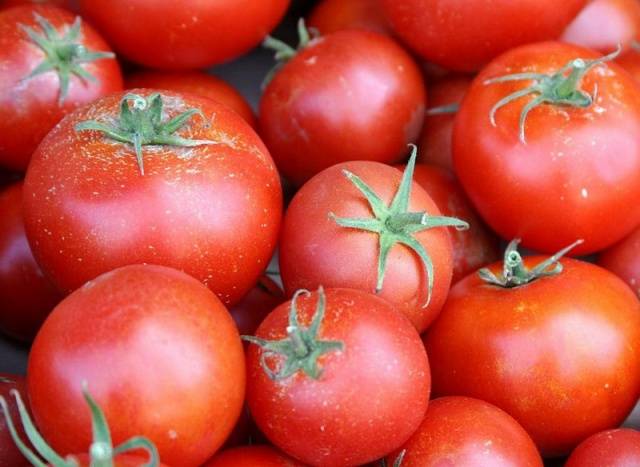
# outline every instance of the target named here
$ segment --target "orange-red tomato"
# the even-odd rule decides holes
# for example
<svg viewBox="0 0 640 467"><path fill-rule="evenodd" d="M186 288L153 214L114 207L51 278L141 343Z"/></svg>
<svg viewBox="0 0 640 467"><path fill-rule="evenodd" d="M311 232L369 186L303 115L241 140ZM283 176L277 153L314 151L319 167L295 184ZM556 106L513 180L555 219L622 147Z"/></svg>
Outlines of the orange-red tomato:
<svg viewBox="0 0 640 467"><path fill-rule="evenodd" d="M315 7L308 19L308 26L315 29L324 35L346 29L362 29L380 33L389 34L391 30L383 11L381 5L378 0L322 0Z"/></svg>
<svg viewBox="0 0 640 467"><path fill-rule="evenodd" d="M618 467L632 467L640 465L640 432L630 429L618 429L601 432L588 438L579 445L572 453L564 467L601 467L605 466Z"/></svg>
<svg viewBox="0 0 640 467"><path fill-rule="evenodd" d="M292 459L270 446L253 445L251 446L244 446L226 450L219 453L212 459L208 462L202 467L302 467L302 464Z"/></svg>
<svg viewBox="0 0 640 467"><path fill-rule="evenodd" d="M614 273L625 281L636 293L640 295L640 229L636 229L633 233L620 242L608 249L600 253L598 260L598 264Z"/></svg>

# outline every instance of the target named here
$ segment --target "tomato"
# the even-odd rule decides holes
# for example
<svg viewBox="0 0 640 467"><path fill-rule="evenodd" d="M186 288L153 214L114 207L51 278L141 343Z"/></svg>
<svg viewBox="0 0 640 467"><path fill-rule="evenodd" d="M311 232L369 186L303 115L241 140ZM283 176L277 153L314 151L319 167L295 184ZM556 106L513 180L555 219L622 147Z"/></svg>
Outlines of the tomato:
<svg viewBox="0 0 640 467"><path fill-rule="evenodd" d="M588 438L579 445L573 452L566 463L566 467L598 467L605 466L620 467L640 465L640 432L630 429L617 429L602 432L594 435Z"/></svg>
<svg viewBox="0 0 640 467"><path fill-rule="evenodd" d="M383 11L380 3L376 0L322 0L315 7L309 17L308 23L310 28L315 28L320 34L324 35L347 29L362 29L385 34L390 34L390 28Z"/></svg>
<svg viewBox="0 0 640 467"><path fill-rule="evenodd" d="M17 448L11 436L2 410L0 408L0 467L27 467L31 465ZM11 390L18 390L23 396L26 392L26 384L24 376L2 373L0 373L0 397L7 399L9 410L9 415L14 419L19 416L17 407L10 396ZM24 431L20 425L17 429L20 436L24 439L25 437Z"/></svg>
<svg viewBox="0 0 640 467"><path fill-rule="evenodd" d="M264 318L277 306L285 301L285 296L279 285L267 276L262 276L259 280L257 285L237 304L229 310L238 328L241 335L249 335L254 333Z"/></svg>
<svg viewBox="0 0 640 467"><path fill-rule="evenodd" d="M598 259L598 264L604 268L609 270L625 281L636 293L640 294L640 229L636 229L633 233L617 244L601 253Z"/></svg>
<svg viewBox="0 0 640 467"><path fill-rule="evenodd" d="M558 267L557 260L566 250L548 260L537 256L521 259L512 242L505 256L507 267L497 262L481 274L472 274L454 286L439 317L424 340L432 363L434 393L438 395L462 395L481 399L500 407L515 418L531 436L545 457L566 454L585 438L599 431L618 426L631 411L640 393L640 302L627 286L613 274L593 264L564 258Z"/></svg>
<svg viewBox="0 0 640 467"><path fill-rule="evenodd" d="M19 5L28 4L49 4L72 11L76 10L75 9L75 0L0 0L0 7L7 8Z"/></svg>
<svg viewBox="0 0 640 467"><path fill-rule="evenodd" d="M72 114L50 133L34 156L25 180L25 221L27 234L37 260L60 288L68 292L100 274L127 264L146 263L159 264L183 270L206 284L227 304L237 303L253 286L271 258L277 240L282 208L282 197L278 174L266 148L246 122L226 107L208 99L168 92L156 94L149 90L137 90L137 95L112 95ZM137 151L129 143L120 143L108 136L112 120L121 125L131 117L133 128L126 138L132 138L149 119L162 119L155 136L144 136L149 140ZM175 119L180 113L179 127L175 133ZM173 134L166 137L164 128L171 128Z"/></svg>
<svg viewBox="0 0 640 467"><path fill-rule="evenodd" d="M535 445L527 433L511 416L494 406L483 401L465 397L444 397L430 401L424 420L418 429L401 449L405 450L401 467L456 466L508 466L521 467L528 466L543 467L542 461ZM387 464L391 466L396 454L387 458Z"/></svg>
<svg viewBox="0 0 640 467"><path fill-rule="evenodd" d="M90 443L89 420L81 390L83 381L87 382L92 394L101 406L109 422L114 443L118 444L135 435L146 436L156 444L163 462L176 466L199 466L223 444L233 428L242 408L245 383L244 354L237 330L230 315L216 296L196 280L179 271L160 266L134 265L114 270L88 283L61 302L46 320L32 347L28 364L28 390L35 421L52 447L62 454L86 452Z"/></svg>
<svg viewBox="0 0 640 467"><path fill-rule="evenodd" d="M147 71L138 71L126 76L125 87L129 89L138 88L152 88L183 93L187 92L211 99L225 105L233 110L246 120L252 127L256 128L256 118L249 104L235 88L220 78L201 72L169 72Z"/></svg>
<svg viewBox="0 0 640 467"><path fill-rule="evenodd" d="M640 224L640 148L640 90L635 82L614 63L601 63L614 57L603 58L584 48L552 42L527 46L510 51L494 61L475 79L464 100L456 119L453 143L454 165L463 187L486 222L504 238L521 238L525 246L543 252L556 251L579 238L586 241L574 250L577 255L600 250L622 239ZM519 72L541 74L537 82L548 90L543 94L535 91L531 80L511 80ZM551 93L570 103L540 103L541 99L555 100ZM514 93L528 93L526 98L514 99ZM566 67L563 74L551 75Z"/></svg>
<svg viewBox="0 0 640 467"><path fill-rule="evenodd" d="M616 59L616 64L617 63L629 73L633 77L636 82L640 82L640 53L638 50L632 49L623 54Z"/></svg>
<svg viewBox="0 0 640 467"><path fill-rule="evenodd" d="M421 72L410 56L390 38L369 31L351 30L342 31L312 40L280 69L265 90L260 102L259 119L261 133L281 173L296 185L300 185L317 173L337 163L354 160L366 160L390 163L398 162L406 152L406 145L417 140L424 119L425 89Z"/></svg>
<svg viewBox="0 0 640 467"><path fill-rule="evenodd" d="M587 0L567 0L560 2L553 0L494 0L489 3L485 0L444 1L438 0L380 0L395 33L423 58L449 69L460 71L475 71L500 54L520 45L557 38L585 4Z"/></svg>
<svg viewBox="0 0 640 467"><path fill-rule="evenodd" d="M288 7L290 0L186 0L178 2L171 0L80 0L80 9L83 15L102 32L118 52L130 60L149 67L167 69L188 69L203 68L230 60L247 52L259 43L278 23Z"/></svg>
<svg viewBox="0 0 640 467"><path fill-rule="evenodd" d="M220 452L211 460L202 467L295 467L303 465L276 450L269 446L253 445L240 447Z"/></svg>
<svg viewBox="0 0 640 467"><path fill-rule="evenodd" d="M0 165L16 171L24 171L32 154L42 139L64 116L80 106L122 89L122 79L120 69L107 44L92 27L76 18L75 23L73 13L49 5L26 5L0 11L0 63L6 64L0 68ZM62 60L65 53L68 58Z"/></svg>
<svg viewBox="0 0 640 467"><path fill-rule="evenodd" d="M49 280L45 278L40 268L35 261L25 234L22 213L22 182L18 182L0 191L0 303L0 331L14 338L24 341L32 340L43 321L62 297Z"/></svg>
<svg viewBox="0 0 640 467"><path fill-rule="evenodd" d="M358 465L375 460L397 448L418 428L427 408L430 386L428 359L418 334L410 323L387 302L368 293L350 289L321 289L317 292L298 291L292 300L276 308L262 323L253 339L247 355L247 401L257 425L273 444L304 463L315 465Z"/></svg>

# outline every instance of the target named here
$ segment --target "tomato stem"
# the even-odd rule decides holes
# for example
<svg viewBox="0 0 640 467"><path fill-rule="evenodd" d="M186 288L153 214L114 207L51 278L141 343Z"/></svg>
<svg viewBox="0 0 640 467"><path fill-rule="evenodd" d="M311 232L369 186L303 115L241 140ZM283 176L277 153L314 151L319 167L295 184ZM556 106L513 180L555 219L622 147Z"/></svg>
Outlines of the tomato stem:
<svg viewBox="0 0 640 467"><path fill-rule="evenodd" d="M447 115L451 114L455 114L459 111L460 105L459 103L453 103L435 107L426 110L425 115L428 116Z"/></svg>

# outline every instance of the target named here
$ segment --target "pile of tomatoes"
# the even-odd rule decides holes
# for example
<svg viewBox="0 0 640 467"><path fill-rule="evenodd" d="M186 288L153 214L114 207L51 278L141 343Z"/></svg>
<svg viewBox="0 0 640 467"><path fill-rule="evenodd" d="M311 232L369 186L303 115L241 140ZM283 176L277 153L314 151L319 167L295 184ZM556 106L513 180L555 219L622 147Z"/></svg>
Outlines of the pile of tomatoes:
<svg viewBox="0 0 640 467"><path fill-rule="evenodd" d="M183 1L111 0L48 1L0 0L0 333L30 346L26 376L0 373L0 466L183 467L321 466L472 467L566 465L572 467L640 465L640 431L621 427L640 398L640 0L323 0L307 3L308 16L298 21L296 45L270 35L292 5L290 0L193 0ZM258 115L231 84L202 71L245 55L261 44L276 55L268 76L241 76L245 82L263 82Z"/></svg>

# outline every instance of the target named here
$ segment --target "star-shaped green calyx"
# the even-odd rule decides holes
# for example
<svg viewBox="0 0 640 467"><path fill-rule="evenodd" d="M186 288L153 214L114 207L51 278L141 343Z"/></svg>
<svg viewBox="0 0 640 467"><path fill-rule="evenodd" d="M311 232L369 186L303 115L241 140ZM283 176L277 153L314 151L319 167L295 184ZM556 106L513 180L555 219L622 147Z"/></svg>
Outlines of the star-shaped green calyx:
<svg viewBox="0 0 640 467"><path fill-rule="evenodd" d="M540 73L515 73L486 80L483 84L487 85L512 81L534 81L531 85L521 90L515 92L499 100L490 111L490 120L493 126L497 126L495 117L498 110L516 100L529 95L536 95L524 107L520 115L519 124L519 138L522 143L526 145L525 127L528 114L535 108L543 104L547 104L579 108L587 108L595 102L597 95L597 87L593 96L580 89L582 78L591 70L597 66L615 59L621 53L621 46L616 51L608 55L595 59L590 60L578 58L571 61L555 73L549 75Z"/></svg>
<svg viewBox="0 0 640 467"><path fill-rule="evenodd" d="M243 340L260 346L262 350L260 360L261 365L268 377L275 381L286 379L299 371L303 371L306 375L314 379L319 379L322 373L318 365L318 358L331 351L340 351L344 349L344 344L339 341L320 340L319 334L326 310L326 299L324 291L321 286L317 291L318 297L315 313L308 328L303 327L298 319L297 300L300 295L310 296L310 292L303 289L296 291L291 301L289 312L289 322L286 329L287 337L281 340L275 340L271 341L253 336L242 336ZM276 356L284 357L284 361L277 371L273 371L268 364L267 357Z"/></svg>
<svg viewBox="0 0 640 467"><path fill-rule="evenodd" d="M193 147L217 143L213 141L182 138L174 133L185 126L190 118L196 114L205 119L204 115L200 109L189 109L167 121L163 121L163 99L161 93L154 93L146 98L136 94L126 94L121 101L119 118L114 122L84 121L75 126L75 131L96 131L101 132L107 137L120 142L133 145L140 172L144 176L144 165L142 147L146 145L165 145L179 147Z"/></svg>
<svg viewBox="0 0 640 467"><path fill-rule="evenodd" d="M433 216L425 212L409 212L408 210L417 152L417 147L412 144L412 153L402 177L401 182L391 203L388 207L369 186L356 175L346 170L342 172L365 197L374 216L373 218L347 218L337 217L333 212L328 215L340 226L374 233L379 236L379 253L378 257L376 293L380 292L383 286L387 262L391 249L397 244L402 244L414 251L419 257L426 271L428 282L427 297L425 307L429 304L434 283L433 263L429 254L425 248L415 237L418 232L439 227L454 227L461 230L469 228L469 224L457 218L442 216Z"/></svg>
<svg viewBox="0 0 640 467"><path fill-rule="evenodd" d="M111 52L93 52L88 50L80 41L81 26L82 22L80 17L76 17L75 21L70 27L66 27L64 33L59 33L47 19L34 12L34 17L42 32L37 31L32 27L21 24L19 25L31 41L41 49L45 56L44 60L27 76L25 80L46 72L55 71L58 76L60 89L59 94L59 105L63 104L68 94L71 74L85 81L95 81L95 77L83 68L84 64L102 59L111 59L116 56Z"/></svg>

